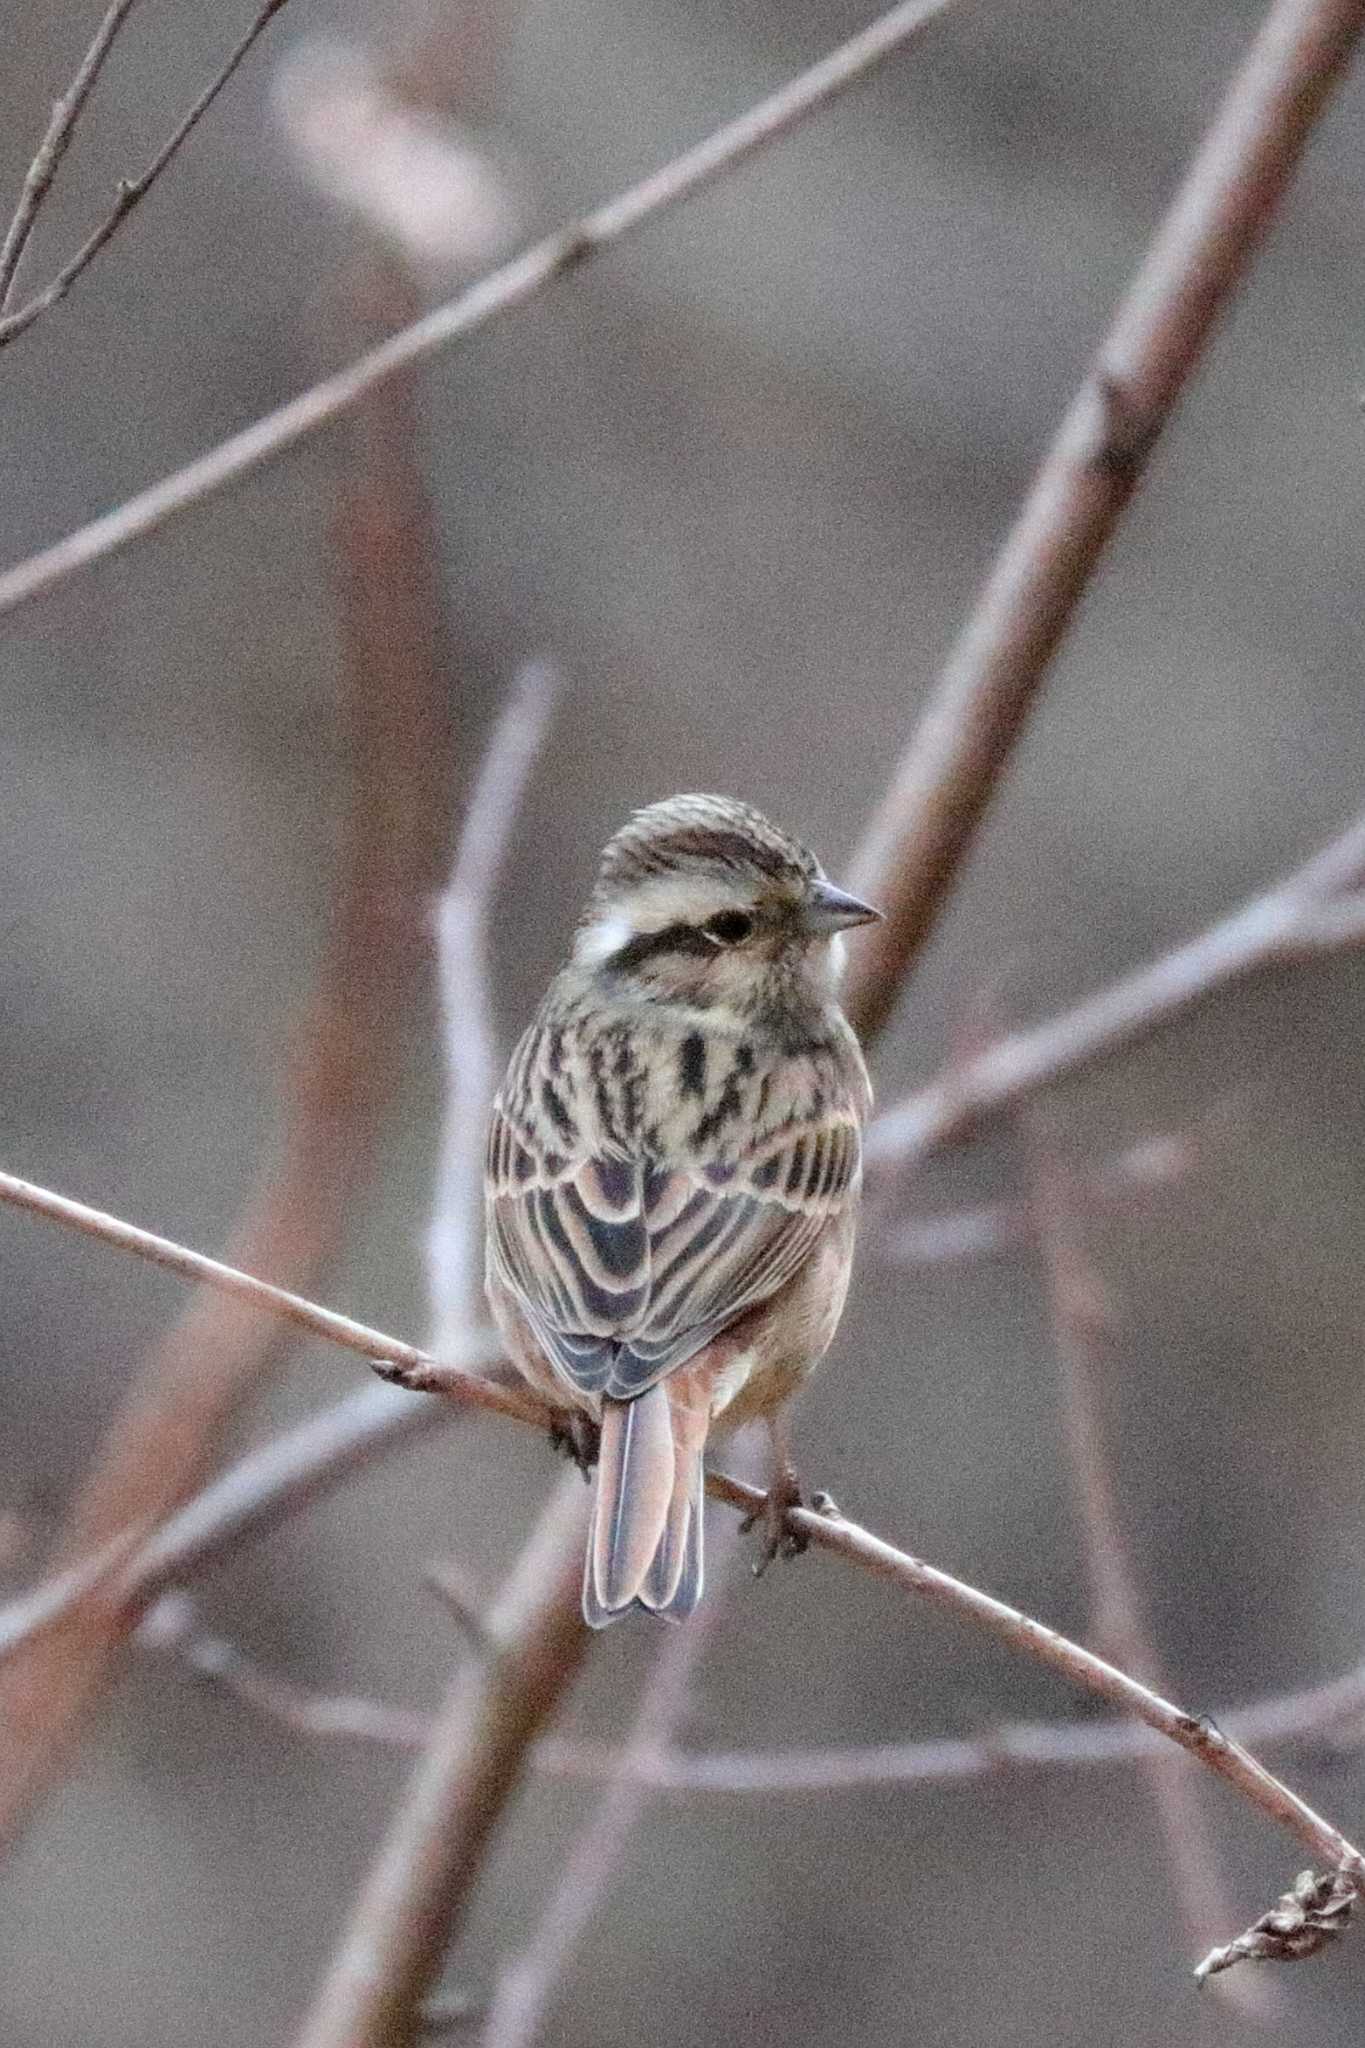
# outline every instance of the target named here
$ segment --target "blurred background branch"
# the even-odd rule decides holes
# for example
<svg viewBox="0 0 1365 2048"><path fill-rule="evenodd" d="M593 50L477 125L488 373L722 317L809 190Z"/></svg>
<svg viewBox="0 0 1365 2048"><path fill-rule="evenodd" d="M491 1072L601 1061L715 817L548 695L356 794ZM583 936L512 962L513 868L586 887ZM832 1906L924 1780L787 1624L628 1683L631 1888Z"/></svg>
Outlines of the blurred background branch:
<svg viewBox="0 0 1365 2048"><path fill-rule="evenodd" d="M1359 819L1292 873L1189 941L1055 1017L1011 1033L950 1067L938 1079L879 1116L868 1135L866 1159L874 1177L891 1167L909 1164L971 1134L983 1118L1085 1070L1095 1061L1132 1046L1213 993L1267 967L1300 965L1365 944L1365 904L1359 889L1365 877L1365 819Z"/></svg>
<svg viewBox="0 0 1365 2048"><path fill-rule="evenodd" d="M849 1013L861 1033L881 1025L909 962L931 933L1062 639L1182 391L1200 362L1220 311L1245 275L1330 95L1350 60L1365 20L1359 0L1275 0L1114 317L1114 321L1054 440L961 633L853 865L853 888L885 909L884 921L859 933L855 950L863 965Z"/></svg>

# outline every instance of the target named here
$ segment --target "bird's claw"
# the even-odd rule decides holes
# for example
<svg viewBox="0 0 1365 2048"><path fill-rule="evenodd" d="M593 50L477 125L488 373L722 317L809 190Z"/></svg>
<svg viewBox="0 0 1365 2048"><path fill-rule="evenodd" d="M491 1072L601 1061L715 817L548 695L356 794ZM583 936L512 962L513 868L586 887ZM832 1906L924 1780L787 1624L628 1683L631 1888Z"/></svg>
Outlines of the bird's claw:
<svg viewBox="0 0 1365 2048"><path fill-rule="evenodd" d="M600 1429L596 1421L581 1410L570 1410L557 1415L551 1424L549 1434L552 1447L558 1454L571 1460L587 1482L599 1457Z"/></svg>
<svg viewBox="0 0 1365 2048"><path fill-rule="evenodd" d="M776 1559L797 1557L805 1552L809 1544L809 1537L789 1524L790 1511L806 1505L797 1474L790 1465L785 1465L774 1476L765 1495L763 1504L740 1525L744 1533L760 1526L763 1532L762 1546L752 1568L755 1577L761 1577Z"/></svg>

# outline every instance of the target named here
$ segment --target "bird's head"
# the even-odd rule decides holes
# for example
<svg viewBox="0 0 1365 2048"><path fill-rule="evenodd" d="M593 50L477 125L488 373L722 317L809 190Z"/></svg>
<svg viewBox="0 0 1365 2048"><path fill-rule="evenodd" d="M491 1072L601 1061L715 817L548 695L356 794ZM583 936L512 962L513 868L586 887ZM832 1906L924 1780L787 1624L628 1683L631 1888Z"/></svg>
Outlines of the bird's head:
<svg viewBox="0 0 1365 2048"><path fill-rule="evenodd" d="M605 847L592 896L575 935L574 960L630 997L728 1010L745 1020L796 1001L831 998L842 967L841 931L877 918L881 914L828 881L812 853L746 804L716 795L680 795L638 811Z"/></svg>

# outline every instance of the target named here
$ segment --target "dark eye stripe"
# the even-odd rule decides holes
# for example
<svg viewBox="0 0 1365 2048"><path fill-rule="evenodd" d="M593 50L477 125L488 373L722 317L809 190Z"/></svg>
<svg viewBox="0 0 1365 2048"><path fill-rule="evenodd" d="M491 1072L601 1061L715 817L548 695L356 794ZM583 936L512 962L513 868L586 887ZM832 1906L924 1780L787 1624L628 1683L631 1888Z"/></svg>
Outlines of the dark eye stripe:
<svg viewBox="0 0 1365 2048"><path fill-rule="evenodd" d="M680 923L655 932L637 934L604 962L610 970L630 971L652 959L667 955L711 958L715 951L715 943L694 926Z"/></svg>

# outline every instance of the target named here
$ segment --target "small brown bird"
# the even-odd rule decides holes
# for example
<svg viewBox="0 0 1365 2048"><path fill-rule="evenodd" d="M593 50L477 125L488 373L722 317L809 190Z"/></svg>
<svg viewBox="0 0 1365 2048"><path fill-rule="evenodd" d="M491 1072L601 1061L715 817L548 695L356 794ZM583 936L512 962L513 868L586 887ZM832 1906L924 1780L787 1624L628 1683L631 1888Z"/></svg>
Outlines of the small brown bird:
<svg viewBox="0 0 1365 2048"><path fill-rule="evenodd" d="M769 1543L797 1492L773 1418L832 1341L848 1288L870 1087L857 1042L837 1003L843 932L880 914L828 882L812 854L747 805L712 795L681 795L639 811L608 844L571 953L512 1057L492 1114L486 1162L487 1292L493 1315L520 1373L558 1410L581 1453L600 1424L600 1451L582 1600L587 1622L600 1628L634 1603L680 1620L702 1594L702 1457L710 1424L769 1418L780 1463Z"/></svg>

